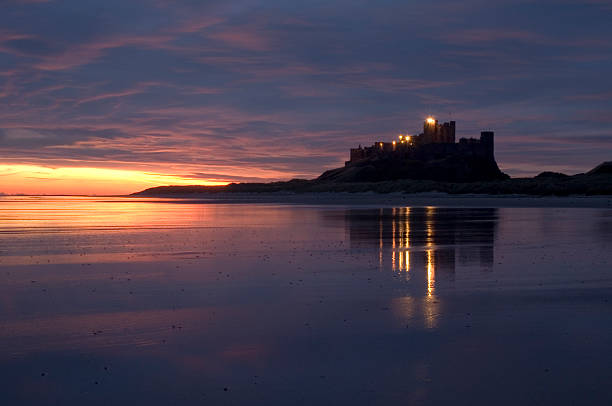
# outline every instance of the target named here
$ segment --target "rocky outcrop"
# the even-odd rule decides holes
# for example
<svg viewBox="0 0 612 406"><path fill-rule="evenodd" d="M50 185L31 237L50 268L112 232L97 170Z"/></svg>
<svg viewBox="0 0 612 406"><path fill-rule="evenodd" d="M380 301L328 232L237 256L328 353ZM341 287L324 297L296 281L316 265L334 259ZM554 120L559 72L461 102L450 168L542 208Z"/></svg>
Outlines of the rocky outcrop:
<svg viewBox="0 0 612 406"><path fill-rule="evenodd" d="M449 182L475 182L501 180L510 178L499 169L495 160L479 156L466 156L452 155L441 159L424 161L423 160L395 159L387 157L376 157L348 164L347 166L324 172L317 180L325 182L375 182L406 179L419 180L429 180Z"/></svg>
<svg viewBox="0 0 612 406"><path fill-rule="evenodd" d="M564 179L569 177L570 176L562 173L547 171L544 172L542 172L536 176L535 175L535 179Z"/></svg>
<svg viewBox="0 0 612 406"><path fill-rule="evenodd" d="M596 167L587 173L589 175L611 174L612 174L612 161L606 161Z"/></svg>

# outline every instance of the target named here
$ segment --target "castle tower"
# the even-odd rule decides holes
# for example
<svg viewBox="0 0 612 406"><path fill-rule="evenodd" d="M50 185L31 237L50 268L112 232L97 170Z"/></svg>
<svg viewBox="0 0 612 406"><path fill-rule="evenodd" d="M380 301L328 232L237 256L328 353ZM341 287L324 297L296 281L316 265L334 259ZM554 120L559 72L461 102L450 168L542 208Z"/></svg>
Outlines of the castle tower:
<svg viewBox="0 0 612 406"><path fill-rule="evenodd" d="M432 117L428 117L424 122L423 141L425 143L431 143L435 142L436 135L438 128L438 121Z"/></svg>
<svg viewBox="0 0 612 406"><path fill-rule="evenodd" d="M456 125L455 121L446 122L440 125L437 120L432 117L428 117L424 122L422 142L423 144L432 143L455 143L455 131Z"/></svg>
<svg viewBox="0 0 612 406"><path fill-rule="evenodd" d="M449 124L449 122L445 122L441 127L440 125L441 132L441 136L438 142L445 143L455 143L455 121L451 121Z"/></svg>
<svg viewBox="0 0 612 406"><path fill-rule="evenodd" d="M494 159L494 132L492 131L482 131L481 134L480 140L481 144L485 147L485 150L487 154L490 158Z"/></svg>

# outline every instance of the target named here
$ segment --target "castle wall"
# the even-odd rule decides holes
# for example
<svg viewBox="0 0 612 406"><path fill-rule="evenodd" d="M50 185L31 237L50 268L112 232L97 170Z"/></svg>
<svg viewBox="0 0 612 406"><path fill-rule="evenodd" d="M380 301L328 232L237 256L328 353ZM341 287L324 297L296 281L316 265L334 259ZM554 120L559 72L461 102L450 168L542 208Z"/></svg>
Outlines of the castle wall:
<svg viewBox="0 0 612 406"><path fill-rule="evenodd" d="M427 120L424 125L424 133L413 137L411 143L397 142L393 143L383 142L377 142L370 147L350 149L350 161L346 161L346 165L367 159L378 158L406 159L427 161L446 158L453 156L465 156L480 157L486 159L494 160L494 133L490 131L481 132L480 139L468 138L460 138L459 143L455 142L455 120L441 125L436 121Z"/></svg>
<svg viewBox="0 0 612 406"><path fill-rule="evenodd" d="M347 165L367 159L378 158L406 159L427 161L432 160L441 159L452 156L475 156L487 159L494 159L493 150L493 141L490 135L486 135L482 140L473 138L469 139L463 138L457 143L432 143L416 145L405 145L401 144L395 145L391 143L383 143L382 147L379 142L372 146L358 149L351 149L350 161L347 161Z"/></svg>

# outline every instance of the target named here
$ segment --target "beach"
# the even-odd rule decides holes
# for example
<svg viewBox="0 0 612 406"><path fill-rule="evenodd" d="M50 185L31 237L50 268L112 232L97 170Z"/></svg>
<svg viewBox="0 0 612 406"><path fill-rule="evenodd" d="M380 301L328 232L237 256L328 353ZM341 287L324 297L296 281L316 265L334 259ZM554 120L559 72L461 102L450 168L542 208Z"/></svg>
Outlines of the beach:
<svg viewBox="0 0 612 406"><path fill-rule="evenodd" d="M610 362L612 358L612 214L611 197L521 197L367 194L277 194L200 196L192 199L116 197L0 197L0 375L2 399L6 405L87 404L232 404L363 405L401 403L431 405L452 402L456 404L609 404L612 400Z"/></svg>
<svg viewBox="0 0 612 406"><path fill-rule="evenodd" d="M431 192L425 193L387 193L365 192L358 193L336 192L306 193L294 193L278 192L276 193L214 193L179 195L169 195L149 196L148 198L174 199L178 202L193 203L262 203L312 205L351 205L379 207L408 206L465 207L501 207L584 208L607 208L612 207L612 195L592 196L577 195L573 196L545 196L511 195L465 194L452 194ZM143 198L143 196L136 196L133 198Z"/></svg>

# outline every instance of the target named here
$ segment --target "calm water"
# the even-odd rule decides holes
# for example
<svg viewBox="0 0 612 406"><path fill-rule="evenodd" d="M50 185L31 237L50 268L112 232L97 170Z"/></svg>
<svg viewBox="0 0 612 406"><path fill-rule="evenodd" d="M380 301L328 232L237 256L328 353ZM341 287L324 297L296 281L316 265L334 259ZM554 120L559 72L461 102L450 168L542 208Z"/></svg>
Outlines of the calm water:
<svg viewBox="0 0 612 406"><path fill-rule="evenodd" d="M166 405L217 404L226 405L451 404L612 404L612 209L604 209L360 207L253 204L211 204L156 199L28 198L0 197L0 405L107 405L130 404Z"/></svg>

